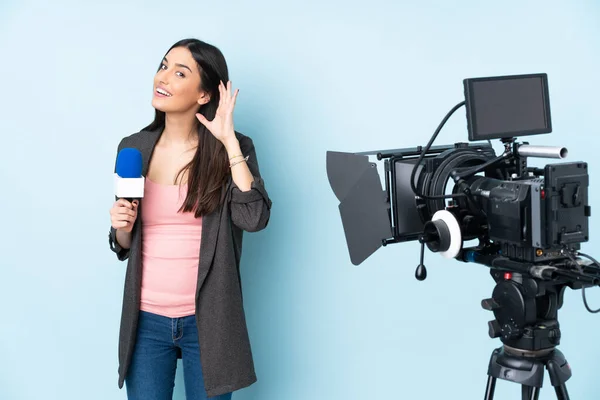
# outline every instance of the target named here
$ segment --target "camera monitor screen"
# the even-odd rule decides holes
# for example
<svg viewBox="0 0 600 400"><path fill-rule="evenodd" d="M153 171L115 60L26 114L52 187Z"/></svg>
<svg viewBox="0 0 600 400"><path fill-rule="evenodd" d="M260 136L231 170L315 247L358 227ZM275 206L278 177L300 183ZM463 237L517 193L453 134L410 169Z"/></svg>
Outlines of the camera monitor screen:
<svg viewBox="0 0 600 400"><path fill-rule="evenodd" d="M465 79L464 84L466 110L469 140L474 141L515 137L548 133L552 132L547 74L530 74L528 75L519 75L496 77Z"/></svg>

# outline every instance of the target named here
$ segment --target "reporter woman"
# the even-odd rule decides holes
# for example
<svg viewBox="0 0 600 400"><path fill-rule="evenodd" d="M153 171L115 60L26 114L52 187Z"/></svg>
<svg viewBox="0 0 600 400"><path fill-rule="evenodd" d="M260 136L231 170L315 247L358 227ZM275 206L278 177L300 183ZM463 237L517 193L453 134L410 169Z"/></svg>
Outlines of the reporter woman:
<svg viewBox="0 0 600 400"><path fill-rule="evenodd" d="M120 260L127 260L127 264L119 340L119 388L125 384L129 400L171 399L178 357L182 360L186 399L231 399L231 392L252 385L256 378L244 313L239 265L244 231L253 232L266 228L270 217L271 202L260 174L255 147L251 138L234 130L233 116L238 90L233 91L224 57L216 47L196 39L185 39L174 44L162 60L154 78L152 104L155 109L155 119L148 127L121 140L117 150L132 147L142 152L145 190L143 199L132 203L118 198L110 211L112 225L109 236L110 247Z"/></svg>

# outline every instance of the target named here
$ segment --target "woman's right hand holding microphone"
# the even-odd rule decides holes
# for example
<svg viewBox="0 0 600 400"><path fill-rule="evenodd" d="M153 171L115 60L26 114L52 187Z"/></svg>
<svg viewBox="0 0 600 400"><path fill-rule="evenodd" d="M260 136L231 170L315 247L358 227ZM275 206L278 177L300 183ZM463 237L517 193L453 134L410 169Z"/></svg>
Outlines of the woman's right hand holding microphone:
<svg viewBox="0 0 600 400"><path fill-rule="evenodd" d="M137 199L130 202L124 199L120 199L115 202L110 210L111 222L112 227L117 230L117 240L122 248L129 248L131 244L131 233L135 222L137 218L139 201Z"/></svg>

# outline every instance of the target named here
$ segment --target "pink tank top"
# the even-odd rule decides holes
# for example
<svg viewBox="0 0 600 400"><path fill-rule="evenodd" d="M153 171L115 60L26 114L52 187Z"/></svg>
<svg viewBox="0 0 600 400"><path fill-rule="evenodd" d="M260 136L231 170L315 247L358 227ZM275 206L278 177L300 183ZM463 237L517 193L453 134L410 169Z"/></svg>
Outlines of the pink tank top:
<svg viewBox="0 0 600 400"><path fill-rule="evenodd" d="M158 184L146 178L141 218L142 226L142 261L141 310L173 318L195 314L195 298L202 227L202 219L194 217L193 213L182 213L178 211L184 200L187 192L187 186Z"/></svg>

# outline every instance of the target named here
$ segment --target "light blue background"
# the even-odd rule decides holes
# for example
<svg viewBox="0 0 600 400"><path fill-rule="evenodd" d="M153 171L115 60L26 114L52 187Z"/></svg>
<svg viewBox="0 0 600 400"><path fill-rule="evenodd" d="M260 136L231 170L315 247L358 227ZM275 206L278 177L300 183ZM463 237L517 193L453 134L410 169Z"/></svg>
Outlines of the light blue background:
<svg viewBox="0 0 600 400"><path fill-rule="evenodd" d="M259 382L235 395L235 399L482 399L490 353L500 342L487 338L488 313L480 308L480 300L489 296L494 285L487 269L426 255L429 277L424 283L413 279L419 250L415 243L387 247L356 268L350 264L335 198L326 178L325 157L326 150L359 151L425 144L444 114L462 98L462 78L543 71L549 74L554 134L529 141L568 146L571 158L590 162L592 206L600 208L599 124L600 8L594 0L562 1L410 1L374 0L367 2L194 1L55 2L4 0L0 5L0 124L0 167L2 221L0 299L0 399L125 399L125 392L117 389L117 340L125 266L108 249L109 208L113 202L112 173L118 140L144 127L153 118L150 104L152 77L164 52L177 40L191 35L218 45L227 57L234 86L240 88L235 127L255 139L263 175L275 205L268 230L246 236L243 263L245 302ZM560 317L563 329L562 347L575 373L567 385L573 399L596 399L600 390L598 375L600 316L586 313L579 292L568 292ZM463 108L449 122L436 144L467 140ZM596 211L591 221L591 242L583 248L596 256L600 235ZM499 381L496 398L519 398L519 386ZM555 399L547 374L540 399ZM180 370L177 377L176 399L184 399ZM600 307L600 294L589 292L591 307Z"/></svg>

